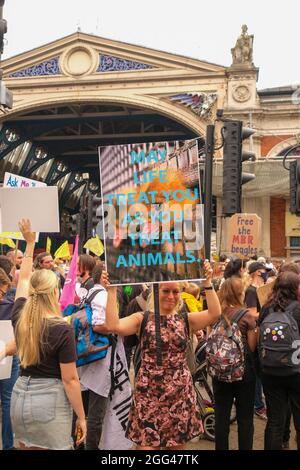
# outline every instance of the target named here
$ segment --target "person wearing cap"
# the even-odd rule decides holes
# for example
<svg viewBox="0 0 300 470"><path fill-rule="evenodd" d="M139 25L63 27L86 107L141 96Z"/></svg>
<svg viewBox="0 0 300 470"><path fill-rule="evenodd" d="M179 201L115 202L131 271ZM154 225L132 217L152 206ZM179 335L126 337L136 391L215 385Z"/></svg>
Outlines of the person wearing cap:
<svg viewBox="0 0 300 470"><path fill-rule="evenodd" d="M266 278L266 271L265 264L258 261L254 261L249 265L248 270L248 282L246 283L245 298L245 303L253 317L254 317L257 322L261 308L258 297L257 292L257 288L265 284ZM255 411L255 415L261 419L266 420L267 418L266 410L262 395L262 385L258 375L256 381L255 402L254 407Z"/></svg>

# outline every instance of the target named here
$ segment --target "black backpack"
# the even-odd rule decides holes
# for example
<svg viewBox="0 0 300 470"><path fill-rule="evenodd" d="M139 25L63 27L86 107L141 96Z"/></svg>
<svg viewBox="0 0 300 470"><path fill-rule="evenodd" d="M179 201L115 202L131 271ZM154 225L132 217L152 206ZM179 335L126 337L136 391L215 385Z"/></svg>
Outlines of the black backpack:
<svg viewBox="0 0 300 470"><path fill-rule="evenodd" d="M299 328L297 323L293 316L293 310L300 302L292 302L284 312L280 311L275 311L271 308L269 314L265 317L260 326L259 350L260 362L263 373L276 376L289 376L300 372L300 367L295 354L300 340Z"/></svg>

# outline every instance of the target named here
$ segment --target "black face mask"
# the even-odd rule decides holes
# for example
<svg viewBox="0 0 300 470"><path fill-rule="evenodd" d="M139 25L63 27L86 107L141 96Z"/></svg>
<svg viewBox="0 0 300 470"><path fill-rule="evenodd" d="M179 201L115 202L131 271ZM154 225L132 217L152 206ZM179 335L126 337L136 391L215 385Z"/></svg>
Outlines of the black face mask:
<svg viewBox="0 0 300 470"><path fill-rule="evenodd" d="M265 284L268 278L268 274L266 271L265 273L262 273L260 274L261 278L264 280Z"/></svg>

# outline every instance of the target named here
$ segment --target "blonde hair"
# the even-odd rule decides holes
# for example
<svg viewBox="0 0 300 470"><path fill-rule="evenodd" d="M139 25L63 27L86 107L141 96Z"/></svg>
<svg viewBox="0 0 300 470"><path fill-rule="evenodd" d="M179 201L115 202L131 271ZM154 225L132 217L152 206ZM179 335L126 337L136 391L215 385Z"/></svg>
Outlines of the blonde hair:
<svg viewBox="0 0 300 470"><path fill-rule="evenodd" d="M200 286L195 283L189 282L184 282L183 285L183 291L194 296L197 300L200 294Z"/></svg>
<svg viewBox="0 0 300 470"><path fill-rule="evenodd" d="M242 279L236 276L232 276L224 281L219 290L218 295L221 307L222 314L228 324L231 324L228 316L229 311L233 308L239 308L243 307L244 301L244 288Z"/></svg>
<svg viewBox="0 0 300 470"><path fill-rule="evenodd" d="M34 272L30 280L28 294L28 298L23 308L16 327L16 342L21 365L24 369L32 365L40 364L41 356L45 351L47 343L48 329L55 324L64 321L61 315L57 297L58 280L56 274L49 270L42 269Z"/></svg>
<svg viewBox="0 0 300 470"><path fill-rule="evenodd" d="M1 268L0 269L0 286L8 286L9 289L11 282L9 278L5 271Z"/></svg>

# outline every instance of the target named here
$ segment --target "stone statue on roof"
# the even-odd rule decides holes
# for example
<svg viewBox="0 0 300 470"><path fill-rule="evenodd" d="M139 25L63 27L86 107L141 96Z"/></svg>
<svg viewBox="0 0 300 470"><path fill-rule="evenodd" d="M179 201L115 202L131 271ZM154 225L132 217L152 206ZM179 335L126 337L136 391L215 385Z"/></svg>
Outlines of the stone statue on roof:
<svg viewBox="0 0 300 470"><path fill-rule="evenodd" d="M242 25L242 31L241 35L237 39L235 47L231 49L233 61L232 65L238 65L242 64L249 65L253 65L253 44L254 36L248 34L248 29L247 25Z"/></svg>

